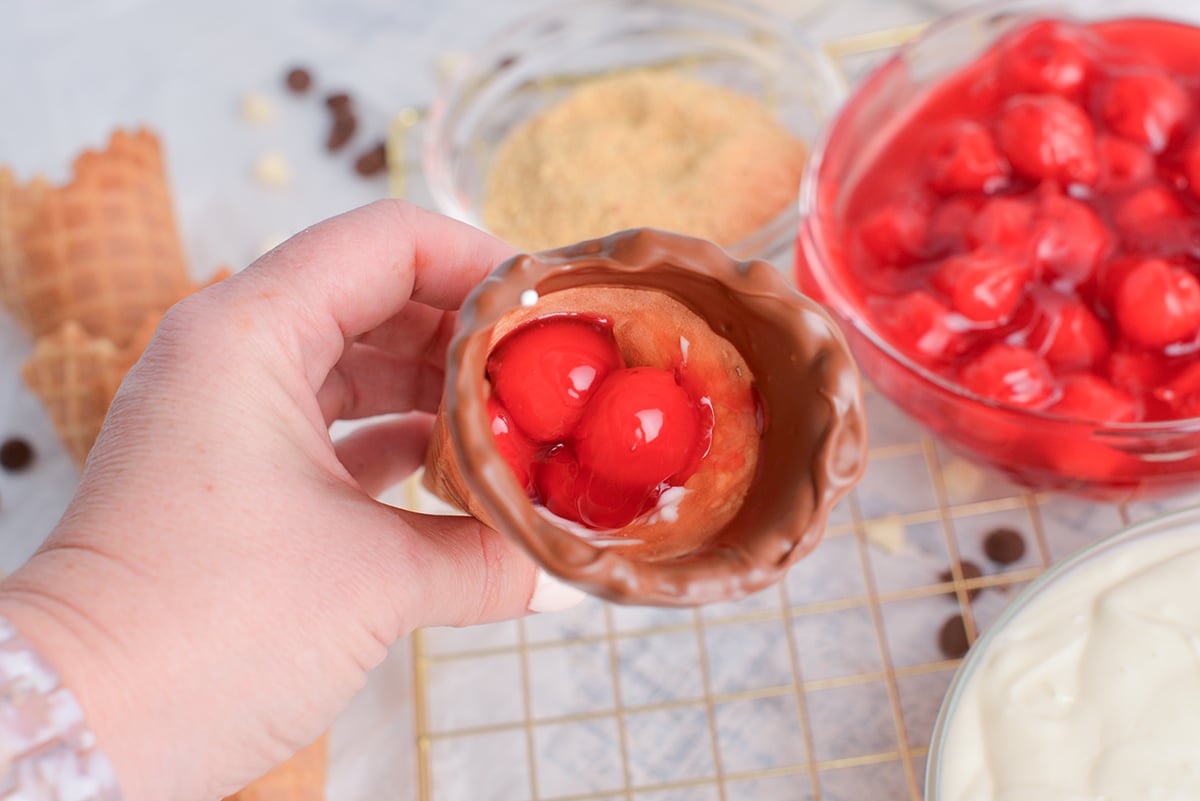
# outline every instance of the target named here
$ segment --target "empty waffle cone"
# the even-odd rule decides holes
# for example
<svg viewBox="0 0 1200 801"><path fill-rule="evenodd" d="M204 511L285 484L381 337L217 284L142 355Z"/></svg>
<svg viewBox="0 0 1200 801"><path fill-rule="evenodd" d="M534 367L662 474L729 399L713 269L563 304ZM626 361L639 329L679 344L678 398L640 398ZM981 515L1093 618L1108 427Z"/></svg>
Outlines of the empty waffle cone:
<svg viewBox="0 0 1200 801"><path fill-rule="evenodd" d="M328 756L328 733L295 754L290 760L278 766L231 797L226 801L324 801Z"/></svg>
<svg viewBox="0 0 1200 801"><path fill-rule="evenodd" d="M110 339L89 336L77 322L66 322L56 331L37 340L33 354L23 366L24 379L46 408L63 443L77 463L83 464L95 440L117 388L132 362Z"/></svg>
<svg viewBox="0 0 1200 801"><path fill-rule="evenodd" d="M109 338L92 336L75 321L67 321L54 333L37 338L33 353L23 366L23 378L48 411L59 436L76 463L82 466L98 435L113 399L124 377L137 361L153 337L161 320L161 314L154 312L145 316L139 325L133 327L120 348ZM226 268L218 271L206 286L216 283L231 274Z"/></svg>
<svg viewBox="0 0 1200 801"><path fill-rule="evenodd" d="M71 182L53 188L38 179L22 187L5 171L0 171L0 297L34 338L49 334L73 319L88 333L122 346L149 313L160 313L191 290L158 140L149 130L131 133L117 131L104 151L88 151L77 157Z"/></svg>
<svg viewBox="0 0 1200 801"><path fill-rule="evenodd" d="M44 194L50 189L45 180L37 179L26 185L19 185L9 170L0 168L0 299L26 330L33 331L33 325L20 293L23 276L29 273L30 268L22 243L23 236L35 219Z"/></svg>

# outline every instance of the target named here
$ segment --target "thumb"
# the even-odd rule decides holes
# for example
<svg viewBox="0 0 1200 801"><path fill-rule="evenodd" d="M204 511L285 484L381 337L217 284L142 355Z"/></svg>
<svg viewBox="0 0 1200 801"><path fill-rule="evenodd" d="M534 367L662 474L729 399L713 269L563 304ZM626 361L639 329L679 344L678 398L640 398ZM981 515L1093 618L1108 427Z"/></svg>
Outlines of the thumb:
<svg viewBox="0 0 1200 801"><path fill-rule="evenodd" d="M559 581L537 567L518 545L473 518L433 516L405 513L418 539L421 569L419 575L411 577L409 585L414 591L409 607L413 626L465 626L511 619L533 612L559 611L577 605L586 596L583 592Z"/></svg>

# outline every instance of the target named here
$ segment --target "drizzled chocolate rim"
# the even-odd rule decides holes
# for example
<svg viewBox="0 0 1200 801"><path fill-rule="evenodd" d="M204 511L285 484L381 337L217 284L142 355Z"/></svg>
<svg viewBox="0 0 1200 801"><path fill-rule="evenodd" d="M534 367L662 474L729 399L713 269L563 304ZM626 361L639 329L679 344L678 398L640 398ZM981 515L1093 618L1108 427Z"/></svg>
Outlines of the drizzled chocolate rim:
<svg viewBox="0 0 1200 801"><path fill-rule="evenodd" d="M820 306L791 288L777 269L763 261L739 262L704 240L647 229L633 229L557 250L517 256L504 263L472 291L459 312L458 330L450 345L443 410L461 477L481 518L523 546L550 574L615 602L678 606L735 600L772 584L820 541L830 509L862 475L866 459L866 430L859 376L841 332ZM486 409L485 368L494 326L509 312L528 304L531 290L539 296L587 284L661 290L690 308L737 348L755 376L755 386L766 413L755 478L735 518L691 553L661 561L645 561L623 555L618 547L594 546L542 515L528 499L495 446Z"/></svg>

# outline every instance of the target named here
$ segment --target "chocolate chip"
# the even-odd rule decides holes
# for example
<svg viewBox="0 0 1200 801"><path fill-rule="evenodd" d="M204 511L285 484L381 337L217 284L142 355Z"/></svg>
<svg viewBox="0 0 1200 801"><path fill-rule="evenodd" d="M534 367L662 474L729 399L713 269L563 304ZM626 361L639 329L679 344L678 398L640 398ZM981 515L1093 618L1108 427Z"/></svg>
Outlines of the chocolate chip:
<svg viewBox="0 0 1200 801"><path fill-rule="evenodd" d="M334 118L333 125L326 142L326 147L329 152L335 152L341 149L351 139L357 128L357 119L350 113L337 113Z"/></svg>
<svg viewBox="0 0 1200 801"><path fill-rule="evenodd" d="M975 563L968 560L960 560L959 564L961 573L964 580L969 580L979 578L983 575L980 567ZM945 569L939 575L939 579L940 583L949 583L953 581L953 572L949 569ZM968 600L972 600L976 597L983 591L983 587L975 587L967 590L967 594ZM952 590L949 595L957 594Z"/></svg>
<svg viewBox="0 0 1200 801"><path fill-rule="evenodd" d="M953 615L944 622L938 634L938 644L942 653L949 659L957 659L963 657L969 649L969 643L964 622L961 615Z"/></svg>
<svg viewBox="0 0 1200 801"><path fill-rule="evenodd" d="M339 112L350 109L352 102L352 97L347 93L341 92L328 95L325 100L326 106L335 112Z"/></svg>
<svg viewBox="0 0 1200 801"><path fill-rule="evenodd" d="M287 73L286 82L289 89L298 94L306 92L312 86L312 77L309 71L301 67L297 67L292 69Z"/></svg>
<svg viewBox="0 0 1200 801"><path fill-rule="evenodd" d="M19 472L29 467L34 457L34 451L32 447L26 440L16 437L6 440L0 447L0 467L11 472Z"/></svg>
<svg viewBox="0 0 1200 801"><path fill-rule="evenodd" d="M1001 527L992 530L986 536L984 542L984 551L988 558L1001 565L1007 565L1019 561L1024 555L1026 551L1026 542L1021 533L1011 528Z"/></svg>
<svg viewBox="0 0 1200 801"><path fill-rule="evenodd" d="M507 55L500 59L497 63L495 68L498 72L507 69L512 66L518 61L517 56L513 55Z"/></svg>
<svg viewBox="0 0 1200 801"><path fill-rule="evenodd" d="M387 154L385 142L381 141L374 146L360 155L355 162L355 170L360 176L367 177L376 175L387 169Z"/></svg>

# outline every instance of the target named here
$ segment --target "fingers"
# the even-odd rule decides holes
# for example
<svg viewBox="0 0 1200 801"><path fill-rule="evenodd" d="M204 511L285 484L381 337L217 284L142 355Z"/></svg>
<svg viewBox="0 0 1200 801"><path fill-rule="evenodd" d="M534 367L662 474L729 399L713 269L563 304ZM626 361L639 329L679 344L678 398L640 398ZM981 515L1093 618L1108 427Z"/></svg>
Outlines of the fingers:
<svg viewBox="0 0 1200 801"><path fill-rule="evenodd" d="M316 396L326 424L336 420L349 420L384 414L416 411L435 412L442 393L444 374L440 367L426 362L414 362L368 345L352 344L329 373Z"/></svg>
<svg viewBox="0 0 1200 801"><path fill-rule="evenodd" d="M434 419L431 415L415 414L360 428L335 443L335 450L339 459L364 492L373 496L377 496L406 478L422 465Z"/></svg>
<svg viewBox="0 0 1200 801"><path fill-rule="evenodd" d="M531 560L516 544L472 518L412 515L411 521L421 536L423 569L411 585L413 592L409 602L410 623L414 628L439 625L464 626L510 619L527 614L537 586L537 570Z"/></svg>
<svg viewBox="0 0 1200 801"><path fill-rule="evenodd" d="M482 231L400 201L386 199L327 220L300 233L250 265L235 286L255 299L270 301L284 314L283 324L290 330L301 331L301 354L314 390L323 382L326 374L340 358L346 339L354 339L392 318L410 300L440 309L456 309L473 286L512 252L511 248Z"/></svg>

